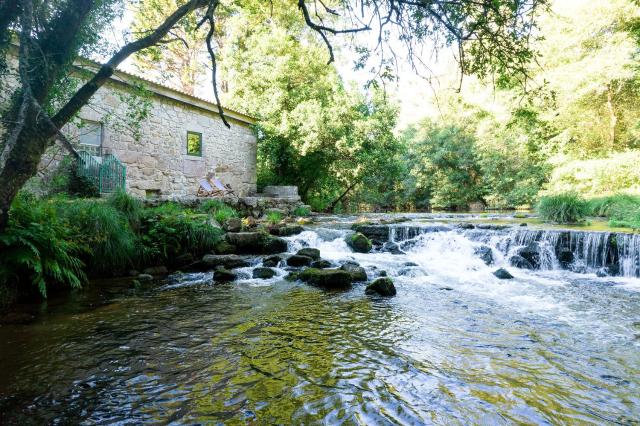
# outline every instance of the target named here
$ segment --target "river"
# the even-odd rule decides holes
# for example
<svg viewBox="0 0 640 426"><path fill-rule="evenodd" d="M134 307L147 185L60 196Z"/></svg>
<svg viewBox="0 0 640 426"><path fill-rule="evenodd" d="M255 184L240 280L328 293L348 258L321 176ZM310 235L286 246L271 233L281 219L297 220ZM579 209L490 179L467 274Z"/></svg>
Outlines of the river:
<svg viewBox="0 0 640 426"><path fill-rule="evenodd" d="M383 270L394 280L398 295L392 298L365 296L363 282L344 292L331 292L282 279L287 272L279 267L277 276L268 280L250 279L252 267L239 270L245 278L230 284L213 284L211 272L173 275L153 288L102 293L99 304L89 291L43 306L34 322L0 326L0 423L5 424L373 424L637 424L640 420L640 278L632 276L599 277L587 268L579 273L550 266L534 271L509 267L503 238L490 232L444 230L399 238L404 254L351 252L343 240L346 224L327 222L288 239L291 252L307 246L320 248L322 257L337 264L348 259L360 262L372 279ZM494 264L488 266L473 253L480 243L493 247ZM502 265L516 278L501 281L491 273Z"/></svg>

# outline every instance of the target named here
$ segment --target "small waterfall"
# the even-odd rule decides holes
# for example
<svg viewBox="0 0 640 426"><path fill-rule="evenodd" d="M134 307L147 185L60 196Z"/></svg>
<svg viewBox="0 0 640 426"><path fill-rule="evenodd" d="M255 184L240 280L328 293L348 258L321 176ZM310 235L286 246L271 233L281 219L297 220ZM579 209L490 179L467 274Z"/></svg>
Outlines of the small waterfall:
<svg viewBox="0 0 640 426"><path fill-rule="evenodd" d="M627 277L640 277L640 235L636 234L616 234L616 243L618 251L619 267L620 275Z"/></svg>
<svg viewBox="0 0 640 426"><path fill-rule="evenodd" d="M442 225L432 225L418 226L414 225L410 226L404 225L389 226L389 241L394 243L411 240L423 234L435 232L451 231L450 227Z"/></svg>

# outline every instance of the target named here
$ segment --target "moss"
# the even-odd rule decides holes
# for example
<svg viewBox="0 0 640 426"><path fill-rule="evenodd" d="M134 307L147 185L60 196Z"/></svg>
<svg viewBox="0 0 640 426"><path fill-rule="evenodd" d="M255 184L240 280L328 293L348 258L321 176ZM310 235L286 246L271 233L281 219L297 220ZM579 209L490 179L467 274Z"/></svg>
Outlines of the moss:
<svg viewBox="0 0 640 426"><path fill-rule="evenodd" d="M337 269L324 269L308 268L298 274L297 278L310 284L316 286L328 288L346 288L350 286L352 280L351 275L349 272Z"/></svg>

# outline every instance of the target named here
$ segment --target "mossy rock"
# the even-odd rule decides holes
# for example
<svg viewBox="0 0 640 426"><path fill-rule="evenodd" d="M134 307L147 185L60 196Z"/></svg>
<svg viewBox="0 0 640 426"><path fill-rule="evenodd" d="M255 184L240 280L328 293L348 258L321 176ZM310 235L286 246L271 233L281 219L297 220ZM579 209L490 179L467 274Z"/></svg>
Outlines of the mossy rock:
<svg viewBox="0 0 640 426"><path fill-rule="evenodd" d="M346 271L351 274L352 281L365 281L368 279L367 274L364 268L355 263L347 262L340 267L340 269Z"/></svg>
<svg viewBox="0 0 640 426"><path fill-rule="evenodd" d="M312 248L304 248L297 251L296 255L309 257L314 260L319 260L320 258L320 252L318 249Z"/></svg>
<svg viewBox="0 0 640 426"><path fill-rule="evenodd" d="M220 240L214 247L214 251L215 253L220 255L233 254L236 252L236 247L225 240Z"/></svg>
<svg viewBox="0 0 640 426"><path fill-rule="evenodd" d="M252 276L253 278L262 279L267 279L272 278L276 274L274 270L270 268L266 267L258 267L253 270Z"/></svg>
<svg viewBox="0 0 640 426"><path fill-rule="evenodd" d="M322 259L320 260L318 260L311 263L311 267L313 268L322 269L330 268L332 265L333 264L329 261Z"/></svg>
<svg viewBox="0 0 640 426"><path fill-rule="evenodd" d="M222 268L218 268L214 273L214 280L217 282L228 282L236 280L237 277L236 274L229 270Z"/></svg>
<svg viewBox="0 0 640 426"><path fill-rule="evenodd" d="M290 266L297 267L306 266L310 265L313 261L314 260L310 257L302 255L291 255L287 260L287 265Z"/></svg>
<svg viewBox="0 0 640 426"><path fill-rule="evenodd" d="M393 282L390 278L386 277L382 277L375 280L365 288L365 294L377 294L383 296L395 296L397 292Z"/></svg>
<svg viewBox="0 0 640 426"><path fill-rule="evenodd" d="M297 278L311 285L332 289L344 289L350 287L352 281L351 274L346 271L338 269L324 269L308 268L297 275Z"/></svg>
<svg viewBox="0 0 640 426"><path fill-rule="evenodd" d="M226 238L228 243L236 247L236 252L246 254L273 254L285 252L287 249L287 242L283 239L260 232L238 232L236 233L227 233Z"/></svg>
<svg viewBox="0 0 640 426"><path fill-rule="evenodd" d="M369 253L372 248L372 244L370 240L364 235L362 233L356 232L356 233L346 237L346 242L348 246L352 248L353 251L361 253Z"/></svg>
<svg viewBox="0 0 640 426"><path fill-rule="evenodd" d="M272 255L264 258L262 263L264 267L277 267L280 262L281 262L282 258L278 255Z"/></svg>

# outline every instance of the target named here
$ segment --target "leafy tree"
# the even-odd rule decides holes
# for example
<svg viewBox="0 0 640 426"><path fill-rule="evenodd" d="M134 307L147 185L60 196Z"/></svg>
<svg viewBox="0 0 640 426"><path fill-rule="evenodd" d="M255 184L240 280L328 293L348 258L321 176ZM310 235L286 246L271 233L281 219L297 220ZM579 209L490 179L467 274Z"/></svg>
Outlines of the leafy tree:
<svg viewBox="0 0 640 426"><path fill-rule="evenodd" d="M99 70L76 89L63 90L78 56L95 54L101 50L101 32L122 9L123 0L55 0L44 2L37 0L0 0L0 49L2 62L10 65L6 55L13 54L11 45L13 33L19 38L17 73L17 84L3 100L0 117L3 129L0 141L0 231L6 227L11 202L25 182L36 173L38 164L46 149L57 139L73 150L60 129L71 120L109 78L120 64L133 54L165 42L182 19L196 14L198 23L208 30L204 42L210 57L213 69L214 93L217 100L215 34L219 0L186 0L166 16L165 20L117 49L103 62ZM417 2L413 0L339 0L328 6L322 2L298 0L299 18L325 42L330 60L334 57L330 37L337 34L372 31L374 21L381 40L386 40L387 29L392 26L398 28L402 40L410 46L429 40L435 48L456 44L463 71L467 73L514 73L522 70L532 56L529 41L535 10L545 0L461 0L456 2L433 0ZM364 48L363 58L369 54ZM3 81L3 91L8 85Z"/></svg>

